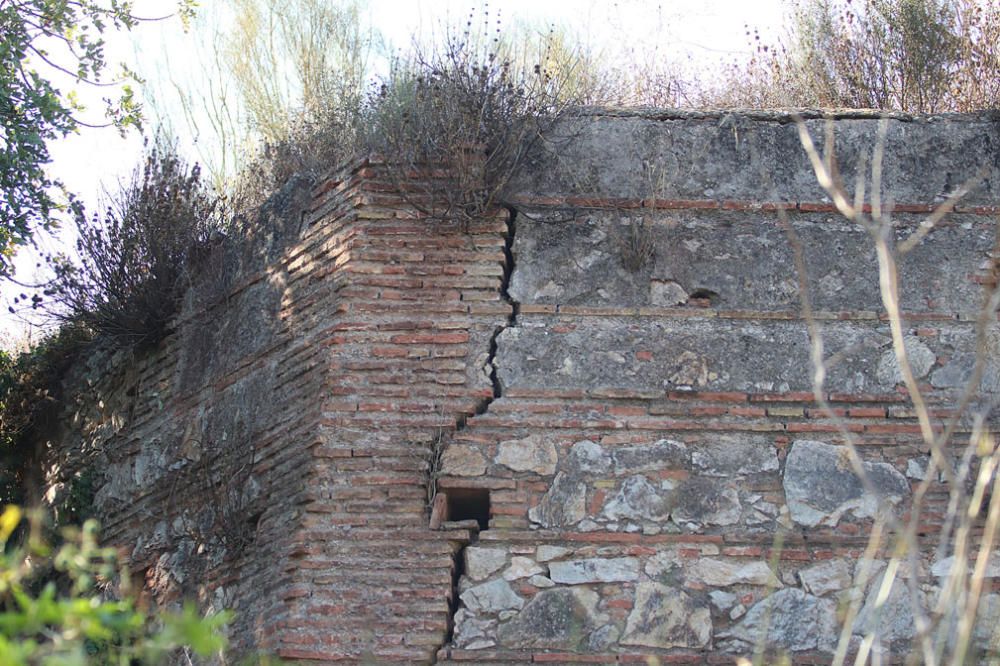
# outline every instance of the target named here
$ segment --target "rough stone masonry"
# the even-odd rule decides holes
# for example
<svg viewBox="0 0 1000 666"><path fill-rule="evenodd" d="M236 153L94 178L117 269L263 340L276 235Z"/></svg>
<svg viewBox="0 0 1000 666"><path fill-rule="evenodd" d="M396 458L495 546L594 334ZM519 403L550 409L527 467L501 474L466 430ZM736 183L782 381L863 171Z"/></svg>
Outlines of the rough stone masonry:
<svg viewBox="0 0 1000 666"><path fill-rule="evenodd" d="M640 663L730 663L762 640L804 664L830 661L850 595L863 595L851 649L874 627L889 654L905 652L916 631L907 580L930 605L951 563L935 551L949 487L932 478L920 524L927 546L882 601L877 594L888 553L861 558L877 512L892 507L902 516L927 466L927 452L894 355L879 292L874 251L867 232L839 217L814 178L790 115L597 110L559 122L517 180L510 207L468 224L423 220L379 163L361 162L337 169L318 183L291 182L262 209L255 241L227 260L239 268L193 288L174 332L158 349L137 359L96 352L66 378L67 403L50 462L50 496L58 500L88 468L97 471L96 509L109 542L123 547L131 568L161 604L194 594L206 606L235 608L234 644L305 662ZM985 178L900 265L909 359L936 419L946 419L974 369L975 322L993 258L1000 164L997 117L979 115L889 118L883 186L900 237L981 167ZM809 335L801 314L799 282L779 206L801 240L811 297L829 354L841 354L822 390L835 411L832 419L814 403ZM875 144L879 119L858 112L834 120L841 179L850 185ZM997 649L1000 559L989 568L976 649ZM990 328L976 406L986 409L1000 389L1000 330ZM846 435L856 438L874 495L845 464ZM825 120L813 116L807 128L821 143ZM861 565L872 574L864 590L854 585ZM967 439L970 423L961 420L955 440Z"/></svg>

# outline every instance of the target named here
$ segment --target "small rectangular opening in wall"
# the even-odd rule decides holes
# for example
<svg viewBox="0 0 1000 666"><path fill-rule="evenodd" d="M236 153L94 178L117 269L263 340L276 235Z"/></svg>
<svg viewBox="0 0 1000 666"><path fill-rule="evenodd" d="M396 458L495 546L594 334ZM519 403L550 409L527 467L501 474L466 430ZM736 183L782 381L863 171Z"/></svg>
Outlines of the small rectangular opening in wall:
<svg viewBox="0 0 1000 666"><path fill-rule="evenodd" d="M448 488L447 493L447 521L457 521L473 519L477 521L481 531L488 529L490 516L490 493L489 489L469 488Z"/></svg>

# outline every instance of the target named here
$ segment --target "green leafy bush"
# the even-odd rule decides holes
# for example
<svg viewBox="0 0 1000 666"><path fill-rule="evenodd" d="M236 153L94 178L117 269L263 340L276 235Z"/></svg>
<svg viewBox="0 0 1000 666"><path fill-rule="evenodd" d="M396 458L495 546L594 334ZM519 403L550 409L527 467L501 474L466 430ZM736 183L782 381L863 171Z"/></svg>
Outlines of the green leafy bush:
<svg viewBox="0 0 1000 666"><path fill-rule="evenodd" d="M79 666L85 664L165 664L171 655L181 652L207 657L222 651L227 643L222 631L232 614L225 612L203 617L192 604L178 611L151 613L141 610L131 597L127 574L118 568L115 549L98 546L96 522L88 521L79 529L64 529L62 545L54 549L44 541L38 515L25 522L21 509L9 504L0 515L0 662L8 666ZM20 531L21 539L11 539Z"/></svg>

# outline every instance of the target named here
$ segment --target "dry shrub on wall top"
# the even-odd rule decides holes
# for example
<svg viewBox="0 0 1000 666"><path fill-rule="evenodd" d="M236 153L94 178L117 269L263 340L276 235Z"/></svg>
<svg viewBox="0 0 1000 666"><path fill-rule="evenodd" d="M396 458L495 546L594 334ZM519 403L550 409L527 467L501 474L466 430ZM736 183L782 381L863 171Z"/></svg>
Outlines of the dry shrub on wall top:
<svg viewBox="0 0 1000 666"><path fill-rule="evenodd" d="M1000 4L995 0L802 0L794 4L790 31L779 44L764 44L755 32L750 35L756 52L748 64L731 67L720 87L705 93L702 101L712 105L763 108L785 107L868 108L921 113L974 111L1000 105Z"/></svg>
<svg viewBox="0 0 1000 666"><path fill-rule="evenodd" d="M365 107L366 147L386 160L389 176L395 179L413 206L430 217L470 219L503 204L506 187L531 149L542 138L545 125L559 117L565 109L587 96L586 79L577 76L572 57L562 48L557 55L552 33L533 42L526 40L515 46L501 35L499 23L483 10L481 34L474 26L475 16L471 14L463 34L449 36L440 50L428 52L419 49L408 59L396 62L389 76L376 86ZM408 190L414 185L401 182L415 174L423 174L419 191Z"/></svg>
<svg viewBox="0 0 1000 666"><path fill-rule="evenodd" d="M75 263L64 257L55 262L56 276L42 304L43 309L60 323L75 322L125 345L148 345L157 343L166 332L186 288L192 268L209 244L211 234L221 216L218 198L202 182L199 166L188 166L168 146L152 148L141 166L117 194L111 195L103 215L88 216L80 205L73 207L78 238L76 248L78 256Z"/></svg>

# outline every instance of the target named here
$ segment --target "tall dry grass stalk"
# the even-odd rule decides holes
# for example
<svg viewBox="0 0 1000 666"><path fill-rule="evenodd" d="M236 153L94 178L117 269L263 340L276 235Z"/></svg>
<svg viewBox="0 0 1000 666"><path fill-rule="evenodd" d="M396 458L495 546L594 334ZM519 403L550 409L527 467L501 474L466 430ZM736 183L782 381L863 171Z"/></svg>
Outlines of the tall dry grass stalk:
<svg viewBox="0 0 1000 666"><path fill-rule="evenodd" d="M996 323L1000 294L995 281L986 286L976 325L976 358L972 373L956 401L952 415L942 423L935 423L922 387L917 382L904 341L905 322L900 306L900 290L919 286L899 284L898 261L925 239L954 207L956 202L982 179L982 173L962 185L909 235L897 242L896 229L882 193L882 176L888 121L882 120L868 168L861 164L852 194L840 179L833 147L833 124L828 122L822 148L818 148L803 121L798 119L799 137L819 184L829 196L841 216L867 230L876 252L881 296L902 380L918 421L921 441L931 457L925 474L915 488L906 515L882 511L871 529L863 560L869 564L881 556L887 561L875 596L876 617L884 613L894 585L904 585L916 627L907 663L937 664L1000 663L995 646L976 645L975 629L990 619L981 617L983 593L987 589L1000 515L1000 450L989 426L992 401L977 400L989 351L987 336ZM862 463L861 442L829 404L824 387L827 374L840 355L827 356L822 327L811 306L803 247L783 209L778 211L795 257L803 315L810 334L814 397L827 416L837 423L848 454L848 462L868 492L875 493L875 486ZM871 566L862 566L853 584L847 607L842 610L842 630L832 663L844 664L853 653L853 664L880 663L886 658L878 619L857 641L855 623L872 579ZM927 504L931 485L940 477L948 490L948 505L935 543L920 533L930 510ZM939 562L950 556L953 566L936 584L931 573L924 573L930 556ZM993 259L1000 257L1000 242L994 244ZM958 435L963 429L969 434L965 442Z"/></svg>

